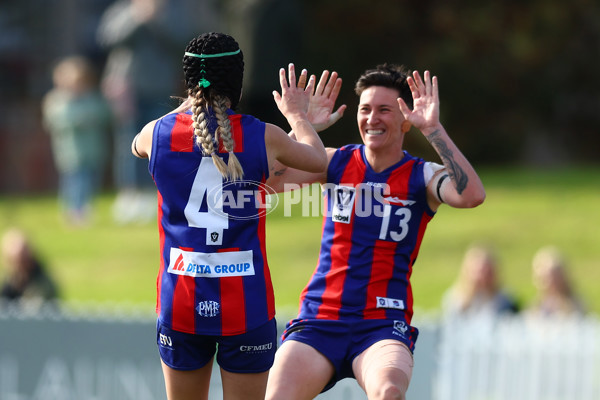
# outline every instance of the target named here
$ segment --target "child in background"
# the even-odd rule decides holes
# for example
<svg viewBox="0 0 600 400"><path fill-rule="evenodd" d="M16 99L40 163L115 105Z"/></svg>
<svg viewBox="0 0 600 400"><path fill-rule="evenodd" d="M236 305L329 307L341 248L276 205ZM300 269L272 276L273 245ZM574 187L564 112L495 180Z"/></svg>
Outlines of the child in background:
<svg viewBox="0 0 600 400"><path fill-rule="evenodd" d="M72 225L79 226L88 222L91 202L102 183L108 152L112 115L108 104L98 90L94 68L88 60L80 56L71 56L60 61L53 70L53 87L44 98L42 104L43 123L51 137L51 144L59 179L59 197L67 222Z"/></svg>

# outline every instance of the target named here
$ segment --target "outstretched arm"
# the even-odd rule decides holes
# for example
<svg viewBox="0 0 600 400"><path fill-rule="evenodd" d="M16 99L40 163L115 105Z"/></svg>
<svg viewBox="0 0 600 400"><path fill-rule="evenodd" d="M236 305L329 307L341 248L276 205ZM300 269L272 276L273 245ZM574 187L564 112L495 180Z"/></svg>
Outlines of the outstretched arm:
<svg viewBox="0 0 600 400"><path fill-rule="evenodd" d="M341 88L342 80L335 71L330 74L328 70L324 70L318 83L314 89L310 91L310 99L307 114L308 119L317 132L323 131L339 120L343 115L347 105L342 105L334 111L335 104ZM286 191L286 184L298 184L296 185L288 185L287 189L303 184L317 182L324 183L326 176L326 171L318 173L312 173L292 168L280 162L274 162L271 167L270 176L267 184L274 188L278 192ZM331 148L327 148L328 161L334 153L335 149ZM296 135L294 131L291 131L288 136L296 141ZM313 80L315 76L310 76Z"/></svg>
<svg viewBox="0 0 600 400"><path fill-rule="evenodd" d="M314 75L309 79L306 88L307 76L306 70L302 71L297 84L294 65L290 63L287 77L284 69L280 70L281 93L273 91L274 99L278 108L287 120L291 128L296 132L297 140L292 140L282 129L267 123L265 135L270 168L276 160L277 161L294 168L315 173L323 172L327 166L327 158L323 144L308 119L307 114L310 94L314 91Z"/></svg>
<svg viewBox="0 0 600 400"><path fill-rule="evenodd" d="M459 208L470 208L475 207L483 202L485 198L485 192L482 182L473 167L451 139L439 120L439 98L437 77L431 77L429 71L425 71L423 80L418 72L414 70L413 77L408 77L407 81L412 93L414 106L412 111L401 98L398 99L399 107L405 118L409 123L419 129L436 151L442 160L445 170L437 174L430 182L428 186L428 200L434 210L442 203L446 203L451 206Z"/></svg>

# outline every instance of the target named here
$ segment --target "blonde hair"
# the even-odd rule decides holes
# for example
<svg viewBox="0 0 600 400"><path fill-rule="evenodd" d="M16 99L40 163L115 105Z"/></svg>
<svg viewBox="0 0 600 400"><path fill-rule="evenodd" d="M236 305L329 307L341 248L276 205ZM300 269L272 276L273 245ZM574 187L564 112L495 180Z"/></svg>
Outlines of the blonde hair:
<svg viewBox="0 0 600 400"><path fill-rule="evenodd" d="M234 152L235 144L232 135L232 128L227 113L228 105L228 101L227 97L217 95L213 97L210 105L214 111L218 126L215 132L215 137L209 132L207 111L208 105L202 94L202 90L196 90L193 96L193 100L191 109L192 115L194 134L196 138L196 142L201 148L205 156L210 156L215 166L224 178L234 181L242 179L244 174L243 169L237 157ZM229 154L228 165L217 155L219 138L222 140L224 148Z"/></svg>
<svg viewBox="0 0 600 400"><path fill-rule="evenodd" d="M538 289L538 308L542 311L549 314L556 313L566 315L581 315L585 313L585 308L576 294L567 272L567 262L562 252L557 248L553 246L548 246L540 249L534 256L532 263L534 282Z"/></svg>
<svg viewBox="0 0 600 400"><path fill-rule="evenodd" d="M559 280L555 282L560 284L560 288L561 294L567 297L572 297L574 293L569 277L567 276L566 261L562 253L555 246L547 246L538 250L534 257L533 256L532 266L534 278L539 286L543 286L552 275Z"/></svg>
<svg viewBox="0 0 600 400"><path fill-rule="evenodd" d="M498 261L494 250L489 246L482 244L474 244L469 247L465 253L463 259L460 273L454 285L455 292L458 297L459 308L463 310L467 309L474 300L478 293L488 297L493 297L499 290L499 284L497 274ZM484 293L479 292L482 288L478 288L474 279L481 268L487 268L492 277L491 287L483 288Z"/></svg>

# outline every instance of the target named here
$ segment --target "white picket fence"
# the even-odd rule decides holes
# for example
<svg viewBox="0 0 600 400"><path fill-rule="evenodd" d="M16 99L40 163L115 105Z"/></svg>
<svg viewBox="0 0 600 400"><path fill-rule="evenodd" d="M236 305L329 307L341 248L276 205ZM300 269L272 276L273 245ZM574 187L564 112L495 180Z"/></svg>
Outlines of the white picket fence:
<svg viewBox="0 0 600 400"><path fill-rule="evenodd" d="M452 320L442 324L434 394L435 400L600 400L600 321L593 317L570 319L545 319L520 317L492 320Z"/></svg>
<svg viewBox="0 0 600 400"><path fill-rule="evenodd" d="M500 320L463 320L441 321L437 317L414 322L420 331L415 353L415 368L407 396L408 400L600 400L600 321L593 317L570 320L533 320L522 317ZM155 321L151 305L138 309L121 306L102 307L89 305L76 308L61 308L61 312L31 315L21 312L0 312L0 400L157 400L166 398L156 346ZM339 383L331 390L316 398L320 399L366 399L365 394L351 378ZM210 399L222 399L220 375L215 365L211 387Z"/></svg>

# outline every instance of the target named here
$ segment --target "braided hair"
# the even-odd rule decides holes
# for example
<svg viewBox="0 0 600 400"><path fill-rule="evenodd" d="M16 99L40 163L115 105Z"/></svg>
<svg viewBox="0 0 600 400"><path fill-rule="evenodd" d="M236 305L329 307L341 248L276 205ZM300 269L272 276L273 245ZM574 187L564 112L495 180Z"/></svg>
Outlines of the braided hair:
<svg viewBox="0 0 600 400"><path fill-rule="evenodd" d="M185 50L185 54L183 58L183 68L188 95L193 99L191 108L194 133L196 141L205 156L210 156L219 172L226 178L237 181L243 177L243 170L239 161L233 152L235 144L232 135L232 128L227 114L228 104L233 110L237 105L241 96L244 66L243 55L237 42L230 36L225 34L212 32L204 33L190 41ZM213 136L208 128L210 115L208 111L210 106L213 110L218 126ZM219 137L222 141L224 148L229 154L228 165L224 163L223 159L217 155Z"/></svg>
<svg viewBox="0 0 600 400"><path fill-rule="evenodd" d="M413 106L413 99L411 91L406 80L411 73L402 66L395 65L384 63L386 64L379 65L374 69L370 69L366 71L360 76L355 85L355 92L359 97L363 91L372 86L380 86L397 90L400 96L411 109Z"/></svg>

